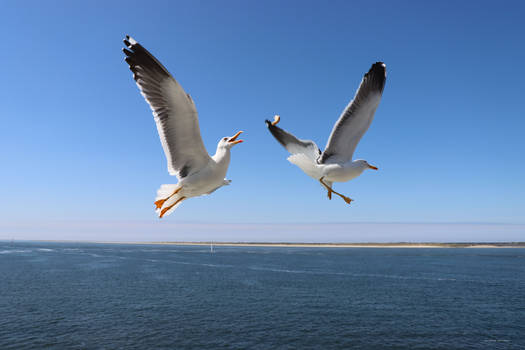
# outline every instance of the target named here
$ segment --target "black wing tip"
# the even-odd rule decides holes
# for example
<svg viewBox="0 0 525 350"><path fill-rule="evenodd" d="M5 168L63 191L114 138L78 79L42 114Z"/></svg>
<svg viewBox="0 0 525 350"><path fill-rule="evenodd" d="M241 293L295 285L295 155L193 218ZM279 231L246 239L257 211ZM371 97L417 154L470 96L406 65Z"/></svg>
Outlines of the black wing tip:
<svg viewBox="0 0 525 350"><path fill-rule="evenodd" d="M123 42L127 49L128 49L134 52L137 51L142 51L142 50L146 51L134 38L127 34L123 40Z"/></svg>
<svg viewBox="0 0 525 350"><path fill-rule="evenodd" d="M384 73L382 74L386 75L386 66L384 62L379 61L379 62L374 63L367 74L375 74L380 73L378 74Z"/></svg>
<svg viewBox="0 0 525 350"><path fill-rule="evenodd" d="M131 49L134 43L136 43L136 41L130 36L128 35L127 34L123 40L123 44L124 43L126 47Z"/></svg>
<svg viewBox="0 0 525 350"><path fill-rule="evenodd" d="M127 34L123 40L125 47L126 48L122 48L122 52L127 56L125 57L131 57L135 53L134 51L133 42L132 44L133 39L128 35Z"/></svg>
<svg viewBox="0 0 525 350"><path fill-rule="evenodd" d="M376 86L374 87L382 93L386 80L386 66L384 62L378 61L372 65L369 71L365 74L364 78L368 83L370 87Z"/></svg>
<svg viewBox="0 0 525 350"><path fill-rule="evenodd" d="M266 118L265 123L266 125L271 134L273 135L278 142L284 146L285 146L285 143L281 140L279 136L282 132L282 130L278 127L275 125L273 125L271 121L267 119Z"/></svg>
<svg viewBox="0 0 525 350"><path fill-rule="evenodd" d="M136 73L136 67L140 67L144 70L149 72L145 73L146 74L154 75L159 79L171 76L166 68L147 50L138 42L133 37L126 35L123 42L126 48L121 49L125 55L125 60L128 64L133 72Z"/></svg>

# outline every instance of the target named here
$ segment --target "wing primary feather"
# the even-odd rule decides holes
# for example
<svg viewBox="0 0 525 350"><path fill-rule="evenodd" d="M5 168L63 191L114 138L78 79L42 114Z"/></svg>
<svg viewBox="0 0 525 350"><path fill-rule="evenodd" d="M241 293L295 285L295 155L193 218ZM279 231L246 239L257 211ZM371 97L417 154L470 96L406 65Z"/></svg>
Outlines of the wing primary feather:
<svg viewBox="0 0 525 350"><path fill-rule="evenodd" d="M163 65L147 50L128 34L123 41L126 46L123 50L127 62L141 93L152 109L159 135L167 160L169 173L182 178L196 172L208 164L211 159L204 146L200 133L197 112L193 102L189 96Z"/></svg>
<svg viewBox="0 0 525 350"><path fill-rule="evenodd" d="M351 160L358 143L371 124L376 109L379 104L386 81L386 65L382 62L375 62L364 76L358 89L353 99L347 106L335 124L328 141L326 147L319 160L320 163L344 163Z"/></svg>
<svg viewBox="0 0 525 350"><path fill-rule="evenodd" d="M318 147L313 141L309 140L303 140L299 139L292 134L277 126L272 124L269 120L264 120L270 132L274 137L285 149L292 154L304 153L304 154L313 161L316 161L320 154L321 153Z"/></svg>

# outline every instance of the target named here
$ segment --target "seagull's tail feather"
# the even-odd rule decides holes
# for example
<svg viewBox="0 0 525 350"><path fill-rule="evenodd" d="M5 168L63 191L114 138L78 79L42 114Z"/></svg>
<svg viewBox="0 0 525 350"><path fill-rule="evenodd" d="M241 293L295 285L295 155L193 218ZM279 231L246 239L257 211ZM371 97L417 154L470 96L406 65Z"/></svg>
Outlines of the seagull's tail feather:
<svg viewBox="0 0 525 350"><path fill-rule="evenodd" d="M158 205L157 206L156 212L159 216L161 218L170 214L179 206L185 198L180 192L175 194L173 193L180 187L176 184L164 184L157 190L157 196L155 200L156 204L165 199L168 198L168 199Z"/></svg>
<svg viewBox="0 0 525 350"><path fill-rule="evenodd" d="M288 161L297 166L302 170L308 175L313 178L318 179L322 176L322 172L320 167L309 157L305 154L301 153L297 153L292 155L287 158Z"/></svg>
<svg viewBox="0 0 525 350"><path fill-rule="evenodd" d="M157 191L157 196L155 199L156 201L162 199L169 197L172 194L177 190L178 184L162 184L158 190Z"/></svg>

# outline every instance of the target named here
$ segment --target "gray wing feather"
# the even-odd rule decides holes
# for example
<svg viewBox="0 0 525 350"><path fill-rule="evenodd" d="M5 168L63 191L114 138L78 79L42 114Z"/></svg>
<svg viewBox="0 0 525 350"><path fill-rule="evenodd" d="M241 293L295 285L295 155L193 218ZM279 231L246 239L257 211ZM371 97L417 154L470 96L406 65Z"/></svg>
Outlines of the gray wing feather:
<svg viewBox="0 0 525 350"><path fill-rule="evenodd" d="M385 64L381 62L376 62L364 76L354 98L345 109L334 126L325 150L318 161L321 163L345 163L351 159L358 143L371 124L376 110L380 102L386 79L386 68Z"/></svg>
<svg viewBox="0 0 525 350"><path fill-rule="evenodd" d="M208 164L211 159L205 148L200 132L197 112L193 100L160 62L140 44L127 35L124 44L128 47L122 51L127 55L125 59L142 94L150 106L152 110L161 142L167 159L168 170L171 175L175 175L180 179L197 171Z"/></svg>
<svg viewBox="0 0 525 350"><path fill-rule="evenodd" d="M276 140L292 154L296 154L301 153L307 156L315 162L320 156L321 152L317 145L313 141L309 140L302 140L297 138L290 133L277 126L272 124L269 120L266 120L267 127Z"/></svg>

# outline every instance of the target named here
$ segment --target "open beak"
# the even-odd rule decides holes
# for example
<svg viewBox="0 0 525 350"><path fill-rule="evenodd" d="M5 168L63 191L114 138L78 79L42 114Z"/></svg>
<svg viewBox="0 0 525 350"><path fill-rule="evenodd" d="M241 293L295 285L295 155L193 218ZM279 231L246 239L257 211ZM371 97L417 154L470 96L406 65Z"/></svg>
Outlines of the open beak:
<svg viewBox="0 0 525 350"><path fill-rule="evenodd" d="M370 165L368 165L370 169L377 170L378 170L378 168L369 164Z"/></svg>
<svg viewBox="0 0 525 350"><path fill-rule="evenodd" d="M228 142L231 143L236 144L241 143L244 141L242 140L236 140L243 131L241 131L237 132L232 138L230 138Z"/></svg>

